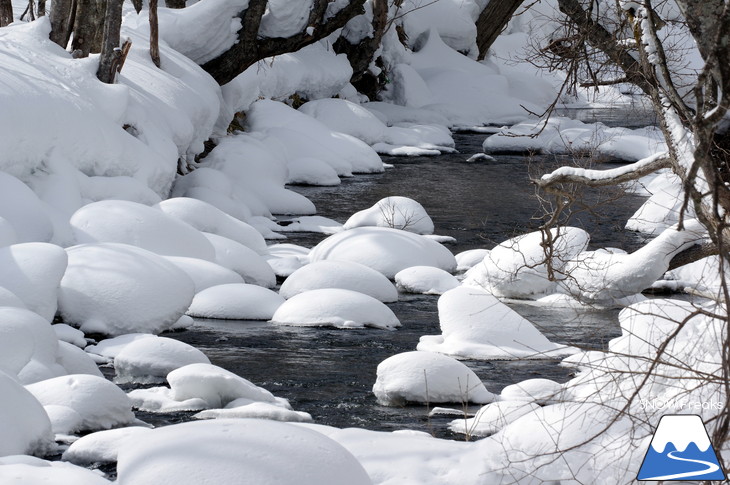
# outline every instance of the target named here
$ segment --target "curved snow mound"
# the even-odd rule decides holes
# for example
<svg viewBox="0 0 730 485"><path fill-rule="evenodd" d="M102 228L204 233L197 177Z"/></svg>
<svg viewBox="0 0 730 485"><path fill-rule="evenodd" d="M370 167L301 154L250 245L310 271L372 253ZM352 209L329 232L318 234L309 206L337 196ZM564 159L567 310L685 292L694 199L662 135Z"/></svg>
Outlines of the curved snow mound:
<svg viewBox="0 0 730 485"><path fill-rule="evenodd" d="M396 229L375 227L363 227L353 229L336 234L325 239L312 249L309 257L312 262L324 260L340 260L356 262L362 264L378 271L390 279L394 278L395 274L406 268L414 266L433 266L452 273L456 267L456 262L452 253L442 245L425 237Z"/></svg>
<svg viewBox="0 0 730 485"><path fill-rule="evenodd" d="M439 318L442 335L436 336L423 336L417 346L418 350L439 352L461 358L474 359L498 359L549 358L574 353L575 349L550 342L534 325L487 292L478 288L462 286L449 291L440 297L438 303Z"/></svg>
<svg viewBox="0 0 730 485"><path fill-rule="evenodd" d="M381 362L377 368L377 379L372 390L380 404L388 406L401 406L408 402L433 403L487 403L493 401L495 396L489 392L475 373L464 364L453 358L438 353L414 351L394 355Z"/></svg>
<svg viewBox="0 0 730 485"><path fill-rule="evenodd" d="M55 447L54 436L51 430L51 424L45 411L36 398L17 381L4 372L0 370L0 420L0 429L2 429L2 440L0 440L0 457L9 455L22 454L38 454L42 455L50 451Z"/></svg>
<svg viewBox="0 0 730 485"><path fill-rule="evenodd" d="M114 360L114 366L116 373L115 382L120 383L134 382L141 383L162 382L169 372L189 364L198 363L210 364L209 359L199 350L192 346L174 339L162 337L136 339L124 347L117 355Z"/></svg>
<svg viewBox="0 0 730 485"><path fill-rule="evenodd" d="M65 321L78 324L85 333L100 333L115 335L135 332L158 333L171 327L185 313L194 296L194 284L186 274L164 258L146 250L123 244L105 243L80 245L67 249L69 260L68 268L61 282L59 293L59 310Z"/></svg>
<svg viewBox="0 0 730 485"><path fill-rule="evenodd" d="M532 298L554 292L557 283L549 278L548 258L544 244L545 236L540 230L516 237L501 243L490 251L481 264L474 266L467 274L463 284L482 287L498 297L515 298ZM553 273L554 279L560 279L567 262L586 249L590 238L589 234L582 229L573 227L562 227L558 229L551 229L550 234L553 239L552 249L549 260Z"/></svg>
<svg viewBox="0 0 730 485"><path fill-rule="evenodd" d="M517 401L499 401L488 404L479 409L474 417L466 419L457 419L449 423L449 428L452 432L457 433L474 436L488 436L497 432L512 422L521 417L540 408L537 404L531 402Z"/></svg>
<svg viewBox="0 0 730 485"><path fill-rule="evenodd" d="M329 288L306 291L291 298L281 305L271 319L272 323L285 325L300 326L331 326L339 328L355 328L370 327L386 329L393 329L400 326L400 322L390 308L378 300L370 296L350 290Z"/></svg>
<svg viewBox="0 0 730 485"><path fill-rule="evenodd" d="M17 243L18 241L17 233L9 221L4 218L0 216L0 247L9 246L9 245Z"/></svg>
<svg viewBox="0 0 730 485"><path fill-rule="evenodd" d="M359 462L342 446L319 432L285 423L253 419L249 420L222 420L190 422L159 428L146 435L144 442L126 443L118 453L118 481L120 485L198 485L214 478L215 483L226 484L245 483L293 485L319 485L326 484L371 485L371 480Z"/></svg>
<svg viewBox="0 0 730 485"><path fill-rule="evenodd" d="M329 288L336 288L350 290L368 295L382 302L393 302L398 300L397 290L387 278L377 271L358 263L347 261L330 261L326 260L309 264L297 270L288 277L282 285L279 292L281 296L287 299L306 291Z"/></svg>
<svg viewBox="0 0 730 485"><path fill-rule="evenodd" d="M305 412L289 410L273 404L261 402L246 402L248 400L232 401L224 409L210 409L202 411L193 416L197 419L227 419L231 418L242 419L266 419L278 421L293 422L312 422L312 416ZM239 405L240 402L246 403Z"/></svg>
<svg viewBox="0 0 730 485"><path fill-rule="evenodd" d="M150 428L140 426L133 426L131 427L119 428L94 432L84 436L73 442L66 451L62 454L62 460L79 465L87 466L96 463L113 463L117 461L118 451L125 441L129 440L135 442L144 439L144 435L152 431Z"/></svg>
<svg viewBox="0 0 730 485"><path fill-rule="evenodd" d="M276 284L276 275L265 259L252 249L238 242L216 234L204 233L205 236L213 246L215 251L215 259L216 263L237 273L242 277L245 283L253 284L267 288L273 288Z"/></svg>
<svg viewBox="0 0 730 485"><path fill-rule="evenodd" d="M78 243L86 243L109 242L129 244L164 256L181 256L213 261L215 253L211 245L199 231L189 225L154 208L130 201L108 200L89 204L76 211L70 221Z"/></svg>
<svg viewBox="0 0 730 485"><path fill-rule="evenodd" d="M470 269L480 263L490 254L490 250L484 249L473 249L464 251L455 255L455 258L457 262L457 271L465 271Z"/></svg>
<svg viewBox="0 0 730 485"><path fill-rule="evenodd" d="M358 104L342 99L329 98L310 101L301 106L298 110L323 123L332 130L348 134L357 138L370 145L383 141L387 128L385 124L372 113Z"/></svg>
<svg viewBox="0 0 730 485"><path fill-rule="evenodd" d="M415 266L402 270L395 275L395 280L398 290L409 293L426 294L434 294L439 295L460 285L459 281L451 274L438 268L427 266Z"/></svg>
<svg viewBox="0 0 730 485"><path fill-rule="evenodd" d="M111 485L112 483L104 478L97 472L68 463L60 461L48 461L29 456L11 456L0 459L0 483L21 483L25 485L46 485L63 484L86 485Z"/></svg>
<svg viewBox="0 0 730 485"><path fill-rule="evenodd" d="M552 404L560 400L563 390L562 385L549 379L541 378L534 378L510 385L506 386L502 391L500 395L501 399L505 401L514 401L533 402L539 405L543 405Z"/></svg>
<svg viewBox="0 0 730 485"><path fill-rule="evenodd" d="M225 284L208 288L195 295L187 314L193 317L221 319L250 320L269 320L284 302L284 298L278 294L268 289L253 285L243 284Z"/></svg>
<svg viewBox="0 0 730 485"><path fill-rule="evenodd" d="M355 213L346 221L343 227L347 229L367 226L386 227L398 229L419 234L433 234L434 228L433 222L421 204L411 198L396 196L390 196L382 199L370 208Z"/></svg>
<svg viewBox="0 0 730 485"><path fill-rule="evenodd" d="M44 407L49 415L54 433L73 433L83 431L106 429L131 424L136 420L132 409L132 403L124 392L114 384L102 377L87 375L69 375L46 380L26 386Z"/></svg>
<svg viewBox="0 0 730 485"><path fill-rule="evenodd" d="M184 272L190 277L194 284L194 291L197 293L209 287L226 284L244 283L243 278L235 272L218 264L195 258L167 256L165 259L173 264Z"/></svg>
<svg viewBox="0 0 730 485"><path fill-rule="evenodd" d="M42 201L38 197L28 186L10 174L0 171L0 219L4 219L6 227L0 233L6 233L4 240L15 242L50 242L54 232L53 224Z"/></svg>
<svg viewBox="0 0 730 485"><path fill-rule="evenodd" d="M328 164L318 159L310 157L300 157L289 161L287 164L288 170L287 184L296 185L335 186L340 185L341 181L336 171Z"/></svg>

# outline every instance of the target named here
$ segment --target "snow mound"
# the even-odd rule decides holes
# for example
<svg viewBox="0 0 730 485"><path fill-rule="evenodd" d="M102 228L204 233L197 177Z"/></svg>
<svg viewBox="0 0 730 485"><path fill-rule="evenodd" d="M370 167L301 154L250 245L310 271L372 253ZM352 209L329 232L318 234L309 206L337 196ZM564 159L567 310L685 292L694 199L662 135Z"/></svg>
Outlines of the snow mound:
<svg viewBox="0 0 730 485"><path fill-rule="evenodd" d="M199 412L194 417L198 419L265 419L277 421L292 422L311 422L312 418L310 414L303 412L286 409L272 404L261 402L251 402L241 405L234 401L222 409L212 409Z"/></svg>
<svg viewBox="0 0 730 485"><path fill-rule="evenodd" d="M288 277L282 285L279 294L286 299L306 291L329 288L337 288L355 291L368 295L382 302L392 302L397 301L398 297L397 291L391 282L380 273L368 267L358 263L346 261L332 261L326 260L312 263L297 270Z"/></svg>
<svg viewBox="0 0 730 485"><path fill-rule="evenodd" d="M55 324L51 327L59 340L70 343L82 349L88 345L83 332L66 324L58 323L60 324Z"/></svg>
<svg viewBox="0 0 730 485"><path fill-rule="evenodd" d="M463 419L457 419L449 423L449 428L452 432L462 434L479 437L492 435L500 430L510 423L523 416L538 409L538 405L531 402L505 400L491 403L479 409L473 418Z"/></svg>
<svg viewBox="0 0 730 485"><path fill-rule="evenodd" d="M354 214L343 224L345 229L368 226L385 227L399 229L418 234L432 234L434 230L433 222L421 204L407 197L391 196L380 200L372 207Z"/></svg>
<svg viewBox="0 0 730 485"><path fill-rule="evenodd" d="M418 235L396 229L386 228L364 227L342 232L329 237L313 248L310 254L310 260L314 262L324 260L340 260L356 262L362 264L378 271L391 279L400 271L406 268L414 266L433 266L452 273L456 267L456 262L451 252L440 244Z"/></svg>
<svg viewBox="0 0 730 485"><path fill-rule="evenodd" d="M115 385L102 377L87 375L70 375L50 379L25 386L47 410L55 433L74 433L84 431L93 431L132 424L136 419L132 411L132 403L123 391Z"/></svg>
<svg viewBox="0 0 730 485"><path fill-rule="evenodd" d="M370 296L350 290L326 288L307 291L295 295L280 306L271 319L271 323L296 326L331 326L339 328L355 328L370 327L386 329L393 329L400 326L400 322L392 311L385 304Z"/></svg>
<svg viewBox="0 0 730 485"><path fill-rule="evenodd" d="M311 100L300 107L299 111L308 115L326 125L330 130L345 133L361 140L371 146L383 140L387 127L383 122L369 111L357 104L343 99L330 99Z"/></svg>
<svg viewBox="0 0 730 485"><path fill-rule="evenodd" d="M191 257L210 261L214 260L214 251L211 245L201 233L189 225L154 208L130 201L108 200L88 204L77 211L70 220L78 243L112 242L132 245L161 255Z"/></svg>
<svg viewBox="0 0 730 485"><path fill-rule="evenodd" d="M377 378L372 390L380 404L388 406L401 406L408 402L431 403L461 403L465 402L486 403L493 401L496 397L489 392L475 373L464 364L455 359L438 353L414 351L394 355L381 362L377 368Z"/></svg>
<svg viewBox="0 0 730 485"><path fill-rule="evenodd" d="M489 255L490 251L486 249L475 249L464 251L455 255L455 258L457 262L457 266L456 271L466 271L480 263Z"/></svg>
<svg viewBox="0 0 730 485"><path fill-rule="evenodd" d="M414 266L400 271L395 276L395 280L398 290L409 293L428 294L435 294L439 295L460 285L459 281L452 275L440 269L429 266Z"/></svg>
<svg viewBox="0 0 730 485"><path fill-rule="evenodd" d="M13 227L7 220L0 216L0 247L8 246L17 243L18 241L17 233Z"/></svg>
<svg viewBox="0 0 730 485"><path fill-rule="evenodd" d="M55 445L50 421L44 409L35 397L11 376L0 370L0 413L0 429L2 429L2 440L0 440L0 457L17 454L37 454L42 455L53 450Z"/></svg>
<svg viewBox="0 0 730 485"><path fill-rule="evenodd" d="M104 243L80 245L67 249L69 261L68 268L61 282L59 293L59 310L65 321L79 325L82 331L89 333L95 332L116 335L138 331L151 333L160 332L173 326L187 309L194 295L194 284L186 274L164 258L146 250L123 244Z"/></svg>
<svg viewBox="0 0 730 485"><path fill-rule="evenodd" d="M503 389L500 395L501 399L505 401L520 401L533 402L539 405L551 404L559 400L563 390L562 385L549 379L539 378L533 378L507 386Z"/></svg>
<svg viewBox="0 0 730 485"><path fill-rule="evenodd" d="M122 447L127 440L131 443L134 443L144 439L146 434L151 432L151 429L139 426L129 427L99 431L86 435L73 442L63 454L62 459L75 464L85 466L97 463L113 463L117 461L118 450Z"/></svg>
<svg viewBox="0 0 730 485"><path fill-rule="evenodd" d="M243 284L225 284L211 287L195 295L187 313L192 317L243 320L269 320L283 303L284 299L276 293L268 289L253 285Z"/></svg>
<svg viewBox="0 0 730 485"><path fill-rule="evenodd" d="M8 456L0 459L0 483L21 483L25 485L64 485L68 484L81 485L111 485L112 483L104 478L100 472L86 469L72 464L59 461L49 461L27 456Z"/></svg>
<svg viewBox="0 0 730 485"><path fill-rule="evenodd" d="M55 245L44 243L23 243L0 248L0 285L22 300L25 306L50 322L56 314L59 282L63 276L67 266L67 257L63 249Z"/></svg>
<svg viewBox="0 0 730 485"><path fill-rule="evenodd" d="M178 257L169 256L164 258L173 264L189 276L194 284L194 290L196 294L209 287L226 284L244 283L243 278L237 273L218 264L196 258Z"/></svg>
<svg viewBox="0 0 730 485"><path fill-rule="evenodd" d="M84 349L88 353L102 357L112 362L122 349L134 341L145 338L153 338L157 335L146 333L130 333L102 340L94 345L90 345Z"/></svg>
<svg viewBox="0 0 730 485"><path fill-rule="evenodd" d="M122 349L114 359L114 366L116 373L115 382L120 383L134 382L141 383L162 382L169 372L186 365L197 363L210 364L209 358L199 350L183 342L164 337L155 337L139 339L131 342Z"/></svg>
<svg viewBox="0 0 730 485"><path fill-rule="evenodd" d="M35 193L25 184L10 174L0 171L0 217L3 221L0 232L5 237L0 237L0 241L11 244L15 242L50 242L54 232L53 224L47 213L47 209Z"/></svg>
<svg viewBox="0 0 730 485"><path fill-rule="evenodd" d="M102 374L97 365L95 360L87 353L78 347L67 342L58 341L58 352L56 362L64 368L64 374L86 374L94 376L102 377Z"/></svg>
<svg viewBox="0 0 730 485"><path fill-rule="evenodd" d="M337 172L328 164L318 159L309 157L301 157L290 160L287 164L288 170L287 184L296 185L331 186L336 186L340 184L341 180L338 176Z"/></svg>
<svg viewBox="0 0 730 485"><path fill-rule="evenodd" d="M372 482L358 461L343 447L320 433L289 424L270 421L252 420L220 420L192 422L163 427L150 432L142 443L128 443L119 450L118 465L118 481L120 485L198 485L207 481L222 484L242 483L316 485L327 483L346 483L352 485L370 485Z"/></svg>
<svg viewBox="0 0 730 485"><path fill-rule="evenodd" d="M215 249L215 262L220 265L237 273L242 277L245 283L258 285L267 288L273 288L276 284L276 275L265 259L252 249L234 240L214 234L203 233Z"/></svg>
<svg viewBox="0 0 730 485"><path fill-rule="evenodd" d="M461 358L480 359L500 359L549 358L574 353L576 349L552 343L532 324L486 291L473 287L464 286L448 291L440 297L438 303L439 319L442 335L421 337L417 350L439 352Z"/></svg>
<svg viewBox="0 0 730 485"><path fill-rule="evenodd" d="M266 258L267 263L277 276L286 278L305 265L310 263L309 257L310 249L292 244L284 243L269 246L269 251L270 255Z"/></svg>

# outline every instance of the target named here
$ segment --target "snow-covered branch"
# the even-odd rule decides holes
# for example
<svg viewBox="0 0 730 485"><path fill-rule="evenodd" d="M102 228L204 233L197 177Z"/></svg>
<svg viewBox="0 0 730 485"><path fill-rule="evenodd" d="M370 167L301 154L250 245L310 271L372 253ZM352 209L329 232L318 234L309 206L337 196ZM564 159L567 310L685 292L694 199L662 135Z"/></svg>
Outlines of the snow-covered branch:
<svg viewBox="0 0 730 485"><path fill-rule="evenodd" d="M596 170L565 166L561 167L533 182L543 189L548 187L563 183L577 183L594 187L613 185L635 180L664 168L670 167L670 160L666 153L661 153L618 168L607 170Z"/></svg>

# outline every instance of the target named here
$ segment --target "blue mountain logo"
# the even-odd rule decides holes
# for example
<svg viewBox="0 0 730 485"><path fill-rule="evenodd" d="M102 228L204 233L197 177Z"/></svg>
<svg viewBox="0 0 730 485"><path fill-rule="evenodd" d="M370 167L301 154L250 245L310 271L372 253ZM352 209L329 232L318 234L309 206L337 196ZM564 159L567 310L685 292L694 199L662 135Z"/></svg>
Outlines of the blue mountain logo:
<svg viewBox="0 0 730 485"><path fill-rule="evenodd" d="M661 418L643 462L637 478L638 481L677 480L725 480L725 474L720 466L706 430L700 416L694 415L666 415Z"/></svg>

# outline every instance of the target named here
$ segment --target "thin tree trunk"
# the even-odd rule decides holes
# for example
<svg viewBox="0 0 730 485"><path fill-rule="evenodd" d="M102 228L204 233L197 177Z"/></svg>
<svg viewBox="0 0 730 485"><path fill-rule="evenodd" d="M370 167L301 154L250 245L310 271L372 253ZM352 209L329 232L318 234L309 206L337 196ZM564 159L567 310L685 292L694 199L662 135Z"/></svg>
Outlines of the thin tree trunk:
<svg viewBox="0 0 730 485"><path fill-rule="evenodd" d="M154 64L159 68L160 66L159 39L159 30L157 9L158 5L158 0L149 0L149 12L150 34L150 55Z"/></svg>
<svg viewBox="0 0 730 485"><path fill-rule="evenodd" d="M76 57L86 57L91 53L96 53L100 52L103 39L103 25L105 9L103 0L77 0L77 6L73 31L72 49Z"/></svg>
<svg viewBox="0 0 730 485"><path fill-rule="evenodd" d="M143 0L131 0L131 1L136 12L138 14L140 13L143 7Z"/></svg>
<svg viewBox="0 0 730 485"><path fill-rule="evenodd" d="M477 32L477 43L479 50L478 60L484 59L491 46L507 25L515 12L525 0L490 0L479 16L476 22Z"/></svg>
<svg viewBox="0 0 730 485"><path fill-rule="evenodd" d="M167 8L180 9L185 8L186 4L186 0L165 0L165 5Z"/></svg>
<svg viewBox="0 0 730 485"><path fill-rule="evenodd" d="M123 0L107 0L104 27L104 34L99 65L97 73L97 77L103 82L110 84L114 83L118 71L117 67L122 57L122 52L120 48L120 32L122 16L122 8Z"/></svg>
<svg viewBox="0 0 730 485"><path fill-rule="evenodd" d="M54 0L51 4L50 18L51 28L50 39L65 49L68 45L75 16L76 4L75 0Z"/></svg>
<svg viewBox="0 0 730 485"><path fill-rule="evenodd" d="M8 25L13 22L13 13L12 4L11 0L0 0L0 27L4 27Z"/></svg>
<svg viewBox="0 0 730 485"><path fill-rule="evenodd" d="M37 17L41 17L46 15L46 0L38 0L37 7Z"/></svg>

